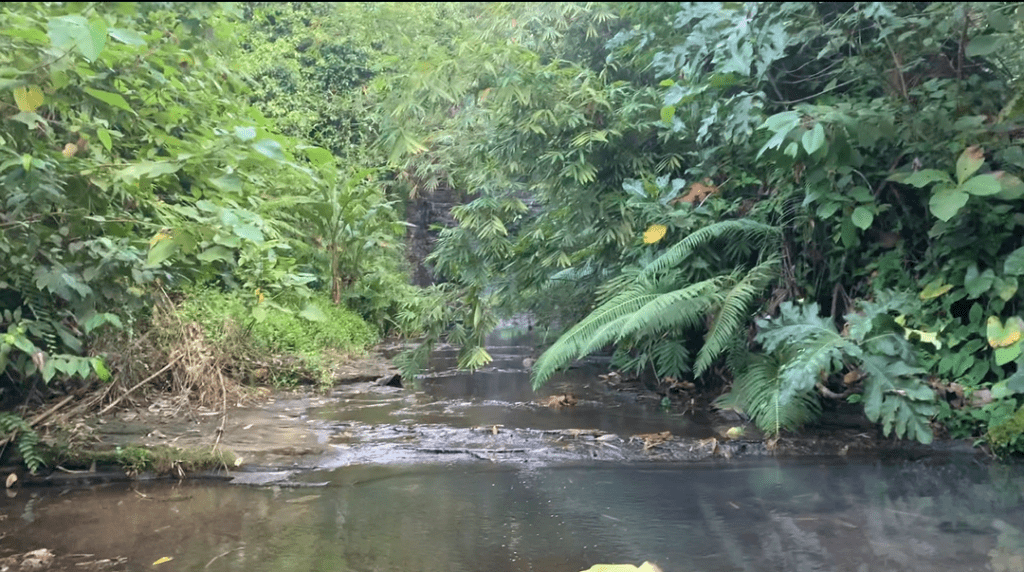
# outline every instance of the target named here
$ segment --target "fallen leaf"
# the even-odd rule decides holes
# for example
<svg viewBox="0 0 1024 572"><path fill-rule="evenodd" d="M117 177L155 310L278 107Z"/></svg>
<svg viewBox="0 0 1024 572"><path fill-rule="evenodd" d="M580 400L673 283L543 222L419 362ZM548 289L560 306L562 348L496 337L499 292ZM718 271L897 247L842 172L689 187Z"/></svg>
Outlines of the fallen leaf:
<svg viewBox="0 0 1024 572"><path fill-rule="evenodd" d="M162 557L151 564L154 566L168 562L174 559L172 558L174 557Z"/></svg>

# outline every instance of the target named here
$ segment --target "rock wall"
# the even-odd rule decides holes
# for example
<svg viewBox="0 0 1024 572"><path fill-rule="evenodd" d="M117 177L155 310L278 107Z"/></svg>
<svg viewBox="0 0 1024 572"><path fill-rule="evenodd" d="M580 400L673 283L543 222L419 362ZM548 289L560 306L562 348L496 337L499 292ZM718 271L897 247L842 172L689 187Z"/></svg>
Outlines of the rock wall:
<svg viewBox="0 0 1024 572"><path fill-rule="evenodd" d="M413 283L419 286L428 286L435 283L435 277L431 269L424 262L437 240L440 231L430 229L432 226L449 227L454 226L455 222L451 215L451 208L461 202L460 193L451 189L440 187L433 192L408 201L406 207L406 221L415 226L408 227L406 236L407 256L411 265Z"/></svg>

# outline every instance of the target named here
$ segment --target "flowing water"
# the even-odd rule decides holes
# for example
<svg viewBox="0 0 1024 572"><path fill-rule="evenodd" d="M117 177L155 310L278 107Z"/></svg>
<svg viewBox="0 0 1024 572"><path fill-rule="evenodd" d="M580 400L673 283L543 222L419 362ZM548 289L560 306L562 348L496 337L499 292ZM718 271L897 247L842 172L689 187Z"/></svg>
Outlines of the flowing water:
<svg viewBox="0 0 1024 572"><path fill-rule="evenodd" d="M436 374L406 388L370 393L343 392L309 405L301 414L323 442L326 452L281 480L255 486L208 480L164 483L113 484L83 488L24 488L0 500L0 557L44 547L66 556L64 569L76 570L75 560L115 559L110 570L219 571L499 572L504 571L578 572L599 563L656 563L665 571L1024 571L1024 471L1020 466L992 465L966 454L947 454L922 460L830 456L800 460L757 457L700 462L584 462L579 456L535 462L444 456L396 457L374 431L398 433L432 427L451 440L478 426L501 426L501 431L591 429L618 435L668 430L678 436L702 437L711 431L694 418L666 413L654 402L611 390L588 368L570 372L545 389L540 397L571 389L580 398L577 406L558 409L537 406L520 360L533 348L512 343L496 350L496 366L471 376L447 371L451 358L439 353ZM364 450L363 457L344 456L349 447Z"/></svg>

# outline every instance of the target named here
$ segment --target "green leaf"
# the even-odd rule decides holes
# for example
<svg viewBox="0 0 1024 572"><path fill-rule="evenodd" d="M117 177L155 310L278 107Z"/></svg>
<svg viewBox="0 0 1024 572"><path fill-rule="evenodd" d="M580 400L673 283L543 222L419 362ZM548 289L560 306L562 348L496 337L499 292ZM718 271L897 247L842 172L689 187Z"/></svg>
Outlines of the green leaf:
<svg viewBox="0 0 1024 572"><path fill-rule="evenodd" d="M242 223L240 224L234 225L232 229L235 235L241 238L246 239L258 244L263 243L265 239L263 234L259 228L251 224Z"/></svg>
<svg viewBox="0 0 1024 572"><path fill-rule="evenodd" d="M127 45L142 46L146 46L146 41L137 33L135 31L121 28L110 28L108 31L109 36Z"/></svg>
<svg viewBox="0 0 1024 572"><path fill-rule="evenodd" d="M1013 175L1001 171L992 174L999 179L1002 189L997 195L998 199L1009 201L1017 200L1024 197L1024 181Z"/></svg>
<svg viewBox="0 0 1024 572"><path fill-rule="evenodd" d="M270 139L263 139L252 144L253 149L254 149L261 154L273 160L280 162L287 161L281 146L277 141Z"/></svg>
<svg viewBox="0 0 1024 572"><path fill-rule="evenodd" d="M973 195L980 196L987 196L997 194L1002 190L1002 186L999 181L995 176L988 174L972 177L960 186L960 190L964 191Z"/></svg>
<svg viewBox="0 0 1024 572"><path fill-rule="evenodd" d="M151 267L159 266L164 261L174 254L177 249L177 245L173 240L167 239L156 241L150 249L147 258L146 266Z"/></svg>
<svg viewBox="0 0 1024 572"><path fill-rule="evenodd" d="M310 321L318 322L322 322L326 320L326 316L320 308L314 304L311 303L306 305L304 309L298 313L299 317L303 318Z"/></svg>
<svg viewBox="0 0 1024 572"><path fill-rule="evenodd" d="M996 52L1001 48L1006 36L1000 35L992 34L990 35L980 35L971 39L965 50L965 55L968 57L986 56Z"/></svg>
<svg viewBox="0 0 1024 572"><path fill-rule="evenodd" d="M969 299L974 299L986 292L991 288L995 279L994 273L990 268L979 274L977 264L971 264L965 273L964 286L967 291Z"/></svg>
<svg viewBox="0 0 1024 572"><path fill-rule="evenodd" d="M769 116L761 126L761 128L767 128L773 132L788 131L798 126L800 121L800 113L796 111L789 111Z"/></svg>
<svg viewBox="0 0 1024 572"><path fill-rule="evenodd" d="M994 349L994 358L997 365L1001 366L1016 360L1021 354L1021 343L1017 343L1007 347L997 348Z"/></svg>
<svg viewBox="0 0 1024 572"><path fill-rule="evenodd" d="M969 195L956 188L948 187L943 186L933 194L929 202L929 207L932 214L944 222L949 221L968 201Z"/></svg>
<svg viewBox="0 0 1024 572"><path fill-rule="evenodd" d="M910 174L900 173L889 176L888 180L914 186L920 188L932 183L939 182L943 182L952 183L952 180L947 173L934 169L923 169Z"/></svg>
<svg viewBox="0 0 1024 572"><path fill-rule="evenodd" d="M321 147L310 146L305 149L305 152L311 163L316 166L320 166L333 163L335 158L331 152Z"/></svg>
<svg viewBox="0 0 1024 572"><path fill-rule="evenodd" d="M95 98L109 105L134 113L134 111L123 97L118 94L91 88L84 88L84 91Z"/></svg>
<svg viewBox="0 0 1024 572"><path fill-rule="evenodd" d="M217 260L221 260L230 262L234 262L234 256L233 252L224 246L214 245L197 255L197 259L203 262L212 262Z"/></svg>
<svg viewBox="0 0 1024 572"><path fill-rule="evenodd" d="M957 184L962 184L981 167L984 162L984 150L975 145L967 148L963 151L957 161L956 168Z"/></svg>
<svg viewBox="0 0 1024 572"><path fill-rule="evenodd" d="M96 373L99 379L104 382L108 381L111 377L109 370L105 366L103 359L99 357L94 357L89 361L93 369Z"/></svg>
<svg viewBox="0 0 1024 572"><path fill-rule="evenodd" d="M134 182L144 177L151 178L155 178L178 171L181 167L177 163L165 162L145 161L132 165L117 172L115 177L129 183Z"/></svg>
<svg viewBox="0 0 1024 572"><path fill-rule="evenodd" d="M945 281L941 278L938 278L925 286L925 287L919 295L921 300L927 300L939 297L949 291L952 287L952 285L942 283Z"/></svg>
<svg viewBox="0 0 1024 572"><path fill-rule="evenodd" d="M661 121L667 124L672 125L672 119L674 118L676 110L675 106L669 106L661 107L660 115Z"/></svg>
<svg viewBox="0 0 1024 572"><path fill-rule="evenodd" d="M997 278L995 285L998 297L1005 301L1008 301L1012 299L1018 290L1018 282L1016 278L1011 277L1009 278Z"/></svg>
<svg viewBox="0 0 1024 572"><path fill-rule="evenodd" d="M810 155L822 148L825 143L825 133L821 123L816 123L812 129L805 131L802 137L802 144L808 155Z"/></svg>
<svg viewBox="0 0 1024 572"><path fill-rule="evenodd" d="M209 179L209 183L222 192L237 194L241 193L243 187L241 179L233 173L226 173L216 177Z"/></svg>
<svg viewBox="0 0 1024 572"><path fill-rule="evenodd" d="M103 145L107 150L108 152L112 150L112 140L110 135L108 131L102 127L97 130L97 137Z"/></svg>
<svg viewBox="0 0 1024 572"><path fill-rule="evenodd" d="M264 321L268 315L266 307L262 305L258 305L252 308L251 314L254 320L258 323L260 323Z"/></svg>
<svg viewBox="0 0 1024 572"><path fill-rule="evenodd" d="M50 19L47 23L47 34L55 48L62 50L75 50L87 60L93 62L98 58L106 43L107 31L105 22L97 18L90 22L80 15L69 15Z"/></svg>
<svg viewBox="0 0 1024 572"><path fill-rule="evenodd" d="M1016 276L1024 274L1024 247L1020 247L1009 254L1004 261L1003 268L1004 274Z"/></svg>
<svg viewBox="0 0 1024 572"><path fill-rule="evenodd" d="M256 128L249 126L236 126L234 129L234 133L237 138L242 141L245 142L255 139L256 135Z"/></svg>
<svg viewBox="0 0 1024 572"><path fill-rule="evenodd" d="M868 229L871 225L873 221L873 213L867 208L863 206L858 206L852 213L851 217L852 223L862 230Z"/></svg>

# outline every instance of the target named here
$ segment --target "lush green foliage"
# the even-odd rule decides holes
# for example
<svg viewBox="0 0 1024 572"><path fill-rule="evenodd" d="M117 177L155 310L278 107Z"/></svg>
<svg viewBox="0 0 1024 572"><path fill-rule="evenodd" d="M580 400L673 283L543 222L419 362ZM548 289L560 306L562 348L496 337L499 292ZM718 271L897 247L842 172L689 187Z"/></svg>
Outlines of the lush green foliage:
<svg viewBox="0 0 1024 572"><path fill-rule="evenodd" d="M237 72L239 30L246 29L243 12L233 13L231 5L153 4L9 4L2 8L0 91L5 94L0 132L0 172L4 190L0 197L0 331L0 373L5 389L22 389L36 380L49 381L57 377L112 377L102 356L90 355L93 342L112 328L135 329L146 324L154 292L198 285L231 291L240 322L266 323L267 337L275 329L283 338L267 345L306 351L286 338L302 329L292 320L321 321L333 311L312 303L310 287L330 282L335 304L355 293L345 291L385 253L394 260L404 227L380 184L356 176L356 165L338 165L332 151L279 133L277 124L249 102L263 103ZM373 335L346 316L336 324L308 327L324 334L320 342L364 345ZM386 312L397 312L388 292L382 303L371 295L363 303L374 308L378 324L396 321ZM304 137L286 119L283 126ZM393 273L400 276L403 268L390 263Z"/></svg>
<svg viewBox="0 0 1024 572"><path fill-rule="evenodd" d="M400 84L408 98L395 105L381 130L384 141L407 141L405 167L420 182L443 174L445 183L480 196L457 211L458 227L445 231L433 258L465 309L448 317L460 326L459 337L476 346L475 318L496 308L541 310L543 301L558 300L564 311L555 317L575 324L538 362L534 377L539 383L575 357L614 343L618 365L637 371L651 365L659 378L694 373L706 384L732 383L733 393L722 402L740 403L760 426L773 430L795 427L819 415L821 399L859 399L884 432L929 441L934 419L955 435L1012 441L1000 430L1020 406L1021 384L1014 375L1021 354L1018 279L1024 269L1019 210L1024 162L1016 124L1022 111L1016 83L1022 63L1009 46L1019 46L1022 11L1016 4L782 3L586 5L493 4L485 28L466 25L457 37L460 53L473 54L445 65L426 56L420 73ZM742 240L690 251L693 238L732 220L778 229L775 244L738 253Z"/></svg>
<svg viewBox="0 0 1024 572"><path fill-rule="evenodd" d="M378 340L378 334L355 313L343 306L336 305L324 296L315 296L305 310L299 311L286 308L282 311L267 312L263 320L255 320L252 312L240 294L206 290L188 295L180 306L181 319L202 324L205 335L213 342L224 341L231 333L241 330L246 331L258 349L274 354L288 354L317 359L324 350L360 353ZM313 314L303 318L303 311Z"/></svg>

